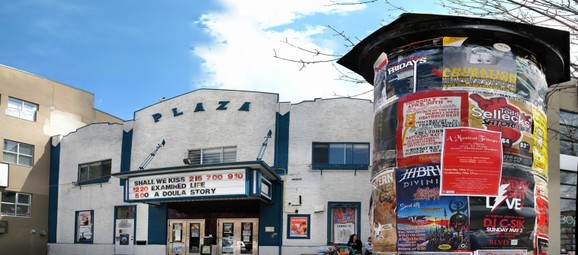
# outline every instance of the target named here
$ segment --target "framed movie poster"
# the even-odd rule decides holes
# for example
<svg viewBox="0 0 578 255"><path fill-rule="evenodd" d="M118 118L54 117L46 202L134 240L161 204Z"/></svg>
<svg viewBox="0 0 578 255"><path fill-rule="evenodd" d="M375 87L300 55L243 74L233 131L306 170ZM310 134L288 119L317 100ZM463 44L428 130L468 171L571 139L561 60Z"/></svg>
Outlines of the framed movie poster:
<svg viewBox="0 0 578 255"><path fill-rule="evenodd" d="M76 226L75 231L76 232L75 239L75 243L93 243L93 210L87 210L85 211L76 211L76 218L75 222Z"/></svg>
<svg viewBox="0 0 578 255"><path fill-rule="evenodd" d="M310 222L310 214L294 214L287 216L287 238L292 239L310 239L310 228L309 230Z"/></svg>

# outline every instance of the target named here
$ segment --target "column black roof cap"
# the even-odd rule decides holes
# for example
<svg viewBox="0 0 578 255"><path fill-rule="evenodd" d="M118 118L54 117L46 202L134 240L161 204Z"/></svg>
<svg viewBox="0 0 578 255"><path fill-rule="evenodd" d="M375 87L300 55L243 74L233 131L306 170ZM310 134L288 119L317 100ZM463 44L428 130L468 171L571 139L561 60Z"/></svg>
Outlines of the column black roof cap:
<svg viewBox="0 0 578 255"><path fill-rule="evenodd" d="M570 80L570 39L569 32L555 29L520 23L488 19L467 17L443 15L405 13L389 24L379 29L361 41L349 52L337 61L337 63L359 74L372 85L374 76L373 63L382 52L388 53L395 48L415 42L445 36L487 38L523 48L536 55L543 68L549 85L564 82Z"/></svg>

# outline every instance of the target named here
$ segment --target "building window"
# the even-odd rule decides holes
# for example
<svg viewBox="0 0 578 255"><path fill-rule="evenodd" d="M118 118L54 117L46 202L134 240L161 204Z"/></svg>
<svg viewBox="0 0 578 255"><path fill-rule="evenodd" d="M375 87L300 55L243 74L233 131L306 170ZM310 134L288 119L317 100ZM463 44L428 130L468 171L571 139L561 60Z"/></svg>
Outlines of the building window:
<svg viewBox="0 0 578 255"><path fill-rule="evenodd" d="M12 116L27 120L34 121L36 120L36 114L38 109L38 105L33 103L28 102L21 100L15 98L9 97L8 104L8 106L6 110L6 115Z"/></svg>
<svg viewBox="0 0 578 255"><path fill-rule="evenodd" d="M24 217L29 218L31 217L31 198L32 198L31 194L13 192L9 191L2 191L0 211L2 216Z"/></svg>
<svg viewBox="0 0 578 255"><path fill-rule="evenodd" d="M576 113L560 110L560 153L568 155L578 156L578 113Z"/></svg>
<svg viewBox="0 0 578 255"><path fill-rule="evenodd" d="M111 172L111 159L95 162L80 164L78 172L78 180L79 184L84 184L100 182L106 182L110 178Z"/></svg>
<svg viewBox="0 0 578 255"><path fill-rule="evenodd" d="M347 244L349 239L350 235L355 234L359 235L360 230L361 232L360 221L360 212L361 202L328 202L329 215L328 216L328 230L327 232L328 244Z"/></svg>
<svg viewBox="0 0 578 255"><path fill-rule="evenodd" d="M232 146L228 147L222 147L206 149L188 150L188 160L190 160L190 164L214 164L221 163L236 162L237 148L236 146Z"/></svg>
<svg viewBox="0 0 578 255"><path fill-rule="evenodd" d="M22 143L8 140L4 140L4 147L3 152L4 158L4 162L27 166L32 166L34 159L34 146L32 145Z"/></svg>
<svg viewBox="0 0 578 255"><path fill-rule="evenodd" d="M338 169L361 170L367 170L369 165L369 143L313 143L313 160L312 169Z"/></svg>
<svg viewBox="0 0 578 255"><path fill-rule="evenodd" d="M560 172L560 211L560 226L561 234L560 238L561 254L568 254L576 251L576 240L575 236L576 226L576 203L577 181L577 172L573 171L569 171L561 169Z"/></svg>
<svg viewBox="0 0 578 255"><path fill-rule="evenodd" d="M75 233L75 243L93 243L93 225L94 220L93 215L93 210L86 210L84 211L76 211L76 215L75 226L76 224Z"/></svg>

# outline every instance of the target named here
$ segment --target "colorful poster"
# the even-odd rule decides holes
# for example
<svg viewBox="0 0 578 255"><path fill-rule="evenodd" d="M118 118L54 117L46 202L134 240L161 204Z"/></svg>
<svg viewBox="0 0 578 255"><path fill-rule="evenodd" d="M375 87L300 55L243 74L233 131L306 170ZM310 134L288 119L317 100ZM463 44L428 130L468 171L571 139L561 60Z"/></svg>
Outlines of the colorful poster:
<svg viewBox="0 0 578 255"><path fill-rule="evenodd" d="M394 101L394 103L383 108L376 112L374 119L374 126L373 130L374 134L374 147L372 153L373 153L372 176L374 176L382 170L391 167L395 167L396 163L396 139L397 117L397 109L398 103Z"/></svg>
<svg viewBox="0 0 578 255"><path fill-rule="evenodd" d="M533 120L531 106L522 102L509 98L487 94L483 94L471 93L469 97L470 99L470 109L469 126L479 128L502 132L503 158L503 162L519 164L526 166L531 166L533 158L532 156L533 150L534 138L532 134Z"/></svg>
<svg viewBox="0 0 578 255"><path fill-rule="evenodd" d="M549 223L549 215L548 217L549 208L548 189L547 182L539 176L535 176L535 195L536 217L536 234L548 235Z"/></svg>
<svg viewBox="0 0 578 255"><path fill-rule="evenodd" d="M337 244L347 244L350 236L355 233L355 225L357 220L356 217L356 209L348 207L343 207L339 208L332 208L333 224L333 234L334 238L333 242Z"/></svg>
<svg viewBox="0 0 578 255"><path fill-rule="evenodd" d="M392 51L388 56L388 60L385 71L383 72L385 84L380 87L381 98L385 98L386 102L404 95L427 90L432 90L437 88L441 88L442 80L441 70L443 59L443 51L440 37L430 40L425 40L401 47Z"/></svg>
<svg viewBox="0 0 578 255"><path fill-rule="evenodd" d="M534 124L533 122L534 127L533 134L534 141L533 146L533 159L532 170L542 177L546 179L548 178L548 160L547 137L547 118L545 113L537 107L533 105L532 109Z"/></svg>
<svg viewBox="0 0 578 255"><path fill-rule="evenodd" d="M309 219L308 216L304 215L303 216L299 215L289 215L289 238L305 238L309 237L309 233L308 224Z"/></svg>
<svg viewBox="0 0 578 255"><path fill-rule="evenodd" d="M397 204L395 182L395 173L394 168L389 168L372 178L371 183L373 188L370 200L370 212L369 212L371 227L371 235L373 239L373 252L380 252L395 251L397 235L396 234L396 218Z"/></svg>
<svg viewBox="0 0 578 255"><path fill-rule="evenodd" d="M502 170L501 184L498 196L470 196L471 232L472 250L483 249L519 249L533 251L534 247L533 235L535 223L536 214L534 206L534 187L535 181L530 169L521 166L511 165L505 165Z"/></svg>
<svg viewBox="0 0 578 255"><path fill-rule="evenodd" d="M463 92L449 91L441 91L428 91L411 94L404 97L399 100L397 128L397 166L402 167L414 165L439 163L443 139L443 130L448 127L468 126L468 115L467 110L468 104L467 93Z"/></svg>
<svg viewBox="0 0 578 255"><path fill-rule="evenodd" d="M458 127L444 129L442 158L441 185L441 195L476 195L493 196L497 195L499 186L502 166L502 154L501 133L496 131L491 131L466 127ZM473 183L477 185L469 185Z"/></svg>
<svg viewBox="0 0 578 255"><path fill-rule="evenodd" d="M80 211L78 212L77 213L77 242L92 242L92 232L93 228L92 211Z"/></svg>
<svg viewBox="0 0 578 255"><path fill-rule="evenodd" d="M396 169L396 188L398 203L397 232L398 236L397 251L470 251L469 230L468 201L466 196L441 196L439 184L440 178L440 165L434 164Z"/></svg>
<svg viewBox="0 0 578 255"><path fill-rule="evenodd" d="M501 91L513 94L516 92L517 76L517 66L509 45L502 43L497 43L478 40L474 42L472 38L462 37L443 37L443 85L444 89L478 91L482 90L489 91Z"/></svg>

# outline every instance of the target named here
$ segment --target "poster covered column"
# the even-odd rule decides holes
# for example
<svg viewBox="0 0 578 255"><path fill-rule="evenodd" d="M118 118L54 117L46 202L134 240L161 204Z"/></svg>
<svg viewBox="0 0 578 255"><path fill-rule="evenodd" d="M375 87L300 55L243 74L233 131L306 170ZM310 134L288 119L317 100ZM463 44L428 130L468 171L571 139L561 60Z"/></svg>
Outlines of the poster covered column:
<svg viewBox="0 0 578 255"><path fill-rule="evenodd" d="M375 32L357 45L337 62L361 75L374 86L374 130L370 214L370 222L375 254L435 252L439 254L547 254L548 234L547 162L545 100L548 84L569 80L568 53L568 32L496 20L435 15L404 14L397 20Z"/></svg>

